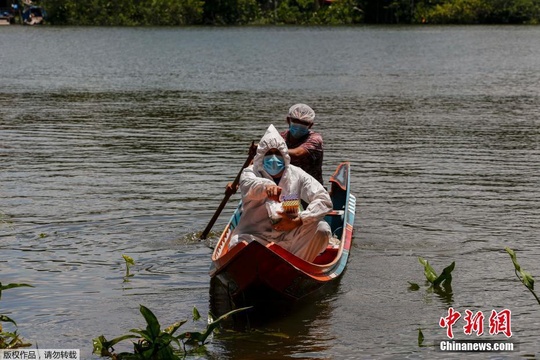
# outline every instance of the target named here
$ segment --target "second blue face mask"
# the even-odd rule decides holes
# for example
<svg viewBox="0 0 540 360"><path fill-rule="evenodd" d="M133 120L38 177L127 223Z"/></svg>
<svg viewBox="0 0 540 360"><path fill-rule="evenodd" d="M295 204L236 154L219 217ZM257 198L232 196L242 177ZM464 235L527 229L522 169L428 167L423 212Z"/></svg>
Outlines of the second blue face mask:
<svg viewBox="0 0 540 360"><path fill-rule="evenodd" d="M309 133L309 127L304 125L299 124L291 123L289 127L289 130L292 136L296 138L300 138L304 136Z"/></svg>
<svg viewBox="0 0 540 360"><path fill-rule="evenodd" d="M263 162L263 166L266 172L273 176L279 174L285 167L284 161L282 156L274 155L265 155L264 158Z"/></svg>

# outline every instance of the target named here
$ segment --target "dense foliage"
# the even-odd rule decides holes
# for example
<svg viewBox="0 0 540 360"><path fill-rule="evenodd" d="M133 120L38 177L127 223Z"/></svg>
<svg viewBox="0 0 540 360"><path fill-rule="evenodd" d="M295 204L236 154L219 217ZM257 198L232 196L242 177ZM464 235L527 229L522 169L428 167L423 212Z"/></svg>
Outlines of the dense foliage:
<svg viewBox="0 0 540 360"><path fill-rule="evenodd" d="M128 26L143 25L162 26L192 25L295 24L319 25L326 24L396 23L409 24L422 23L443 24L540 24L540 1L536 0L302 0L114 0L42 0L38 2L45 8L48 14L48 23L58 25L113 25Z"/></svg>

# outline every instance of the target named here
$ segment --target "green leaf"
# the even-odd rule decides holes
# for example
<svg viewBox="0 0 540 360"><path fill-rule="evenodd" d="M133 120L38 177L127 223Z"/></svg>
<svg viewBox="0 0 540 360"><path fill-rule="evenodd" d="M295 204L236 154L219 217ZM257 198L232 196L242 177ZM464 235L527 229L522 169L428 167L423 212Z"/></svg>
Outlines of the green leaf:
<svg viewBox="0 0 540 360"><path fill-rule="evenodd" d="M450 286L451 285L452 277L451 272L454 270L455 266L455 262L452 262L452 264L443 269L443 271L440 276L437 277L433 283L433 287L437 287L444 281L446 285Z"/></svg>
<svg viewBox="0 0 540 360"><path fill-rule="evenodd" d="M0 313L0 322L8 322L12 323L16 326L17 326L16 322L12 319L5 315L1 315Z"/></svg>
<svg viewBox="0 0 540 360"><path fill-rule="evenodd" d="M137 351L142 355L141 358L144 359L155 359L154 354L156 350L154 347L150 347L146 348L143 348L142 351L140 350Z"/></svg>
<svg viewBox="0 0 540 360"><path fill-rule="evenodd" d="M93 344L93 354L94 354L101 356L107 356L110 354L109 349L108 341L106 339L103 335L100 336L92 340Z"/></svg>
<svg viewBox="0 0 540 360"><path fill-rule="evenodd" d="M147 328L146 328L152 338L153 339L154 339L159 335L160 331L160 325L157 318L153 313L153 312L146 307L142 305L140 305L140 311L147 323Z"/></svg>
<svg viewBox="0 0 540 360"><path fill-rule="evenodd" d="M525 286L530 290L534 290L534 281L535 281L531 274L523 270L520 265L517 261L517 257L514 251L506 246L505 250L510 256L514 265L515 269L518 274L520 279Z"/></svg>
<svg viewBox="0 0 540 360"><path fill-rule="evenodd" d="M177 322L175 323L165 329L164 332L165 332L172 335L173 334L184 324L188 321L187 320L183 320L179 322Z"/></svg>
<svg viewBox="0 0 540 360"><path fill-rule="evenodd" d="M110 352L109 351L113 346L119 342L127 339L131 339L138 338L138 336L127 334L113 339L109 341L102 335L92 340L93 344L93 353L102 356L109 356Z"/></svg>
<svg viewBox="0 0 540 360"><path fill-rule="evenodd" d="M515 269L515 273L518 278L526 287L533 295L540 305L540 299L534 291L534 278L527 272L521 269L521 267L517 261L516 255L514 251L507 247L505 249L510 256L513 262Z"/></svg>
<svg viewBox="0 0 540 360"><path fill-rule="evenodd" d="M135 265L135 263L133 259L130 256L126 255L122 255L126 263L126 274L124 280L124 282L127 282L128 280L127 278L131 277L134 275L130 274L130 265Z"/></svg>
<svg viewBox="0 0 540 360"><path fill-rule="evenodd" d="M28 284L22 283L11 283L7 285L2 285L1 281L0 283L0 300L1 298L3 289L4 290L20 287L35 287L33 286Z"/></svg>
<svg viewBox="0 0 540 360"><path fill-rule="evenodd" d="M205 344L204 343L207 338L219 324L222 321L226 319L230 316L236 313L252 308L251 306L249 307L245 307L234 310L227 313L221 316L216 320L209 324L208 325L206 330L202 335L200 341L203 346Z"/></svg>
<svg viewBox="0 0 540 360"><path fill-rule="evenodd" d="M534 290L534 281L535 281L531 274L523 270L521 272L522 279L521 279L524 285L531 290Z"/></svg>
<svg viewBox="0 0 540 360"><path fill-rule="evenodd" d="M141 354L147 350L148 348L148 342L140 340L138 342L134 343L134 354Z"/></svg>
<svg viewBox="0 0 540 360"><path fill-rule="evenodd" d="M200 313L199 312L195 306L193 309L193 321L198 321L201 317Z"/></svg>
<svg viewBox="0 0 540 360"><path fill-rule="evenodd" d="M28 347L32 345L29 343L24 343L17 332L18 331L13 331L15 332L0 332L0 349L15 349L19 348Z"/></svg>
<svg viewBox="0 0 540 360"><path fill-rule="evenodd" d="M177 338L181 339L185 339L187 343L196 344L203 344L205 339L209 335L204 335L207 333L195 332L187 332L182 334Z"/></svg>
<svg viewBox="0 0 540 360"><path fill-rule="evenodd" d="M409 289L409 290L414 291L416 291L420 289L420 286L418 284L411 282L407 282L410 284Z"/></svg>
<svg viewBox="0 0 540 360"><path fill-rule="evenodd" d="M7 285L2 285L0 281L0 291L6 290L11 288L22 287L34 287L34 286L27 284L23 283L19 283L17 284L15 283L11 283Z"/></svg>
<svg viewBox="0 0 540 360"><path fill-rule="evenodd" d="M238 312L244 311L252 307L243 307L245 308L240 308L229 312L221 316L217 319L208 324L206 330L203 332L186 332L181 334L176 337L179 341L180 340L188 342L186 343L203 345L208 337L214 330L219 324L221 322L231 315ZM213 317L209 316L210 320Z"/></svg>
<svg viewBox="0 0 540 360"><path fill-rule="evenodd" d="M520 272L521 270L521 268L518 262L517 261L516 255L514 251L508 247L505 247L505 251L509 254L514 265L516 271Z"/></svg>
<svg viewBox="0 0 540 360"><path fill-rule="evenodd" d="M122 256L127 264L134 265L135 265L134 259L127 255L125 255L123 254Z"/></svg>
<svg viewBox="0 0 540 360"><path fill-rule="evenodd" d="M139 335L139 337L144 339L149 342L153 342L155 338L151 334L148 330L135 329L131 329L130 332L134 333Z"/></svg>
<svg viewBox="0 0 540 360"><path fill-rule="evenodd" d="M431 266L428 261L424 259L420 256L418 259L420 263L424 266L424 273L427 280L431 283L433 283L437 278L438 277L435 271Z"/></svg>
<svg viewBox="0 0 540 360"><path fill-rule="evenodd" d="M421 347L423 346L424 336L420 328L418 330L418 346Z"/></svg>
<svg viewBox="0 0 540 360"><path fill-rule="evenodd" d="M170 343L174 338L172 335L164 332L162 332L157 338L155 343L164 346L168 346Z"/></svg>
<svg viewBox="0 0 540 360"><path fill-rule="evenodd" d="M177 337L173 337L172 339L178 347L179 348L183 347L182 346L181 343Z"/></svg>
<svg viewBox="0 0 540 360"><path fill-rule="evenodd" d="M176 355L175 355L172 347L168 345L167 346L162 348L158 350L156 358L160 360L179 360L180 358Z"/></svg>

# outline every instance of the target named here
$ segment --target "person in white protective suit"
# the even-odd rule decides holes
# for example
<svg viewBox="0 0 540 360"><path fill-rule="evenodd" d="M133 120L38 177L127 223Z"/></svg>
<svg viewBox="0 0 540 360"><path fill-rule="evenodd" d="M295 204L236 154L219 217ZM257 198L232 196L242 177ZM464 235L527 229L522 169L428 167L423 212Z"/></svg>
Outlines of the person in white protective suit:
<svg viewBox="0 0 540 360"><path fill-rule="evenodd" d="M240 187L242 198L242 216L238 225L234 230L230 245L231 247L244 240L248 242L255 240L265 244L274 242L295 255L307 261L313 261L327 246L332 233L330 227L323 217L332 210L332 202L328 193L325 189L317 180L300 168L290 164L290 159L285 141L273 125L270 125L265 134L259 143L252 165L243 170L240 180ZM280 195L296 194L309 205L292 218L285 214L281 214L281 220L275 224L270 220L266 202L279 200Z"/></svg>

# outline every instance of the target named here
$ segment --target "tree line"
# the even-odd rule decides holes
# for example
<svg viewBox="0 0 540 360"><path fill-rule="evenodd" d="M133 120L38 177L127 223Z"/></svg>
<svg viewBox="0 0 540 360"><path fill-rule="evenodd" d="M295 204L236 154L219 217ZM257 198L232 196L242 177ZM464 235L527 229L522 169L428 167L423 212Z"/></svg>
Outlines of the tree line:
<svg viewBox="0 0 540 360"><path fill-rule="evenodd" d="M540 24L540 0L534 0L295 0L107 0L42 0L37 3L47 11L47 23L56 25L153 26L220 25L266 25L270 24L291 25L341 25L366 24Z"/></svg>

